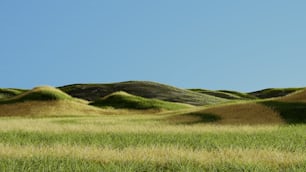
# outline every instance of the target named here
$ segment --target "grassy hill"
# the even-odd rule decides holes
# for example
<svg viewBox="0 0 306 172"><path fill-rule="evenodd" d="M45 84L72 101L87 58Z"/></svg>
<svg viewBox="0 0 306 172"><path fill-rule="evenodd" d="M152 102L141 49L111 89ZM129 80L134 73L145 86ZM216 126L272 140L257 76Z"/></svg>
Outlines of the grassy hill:
<svg viewBox="0 0 306 172"><path fill-rule="evenodd" d="M111 93L111 94L106 96L91 103L91 105L97 106L100 107L109 107L129 109L157 109L174 110L193 107L190 105L177 103L162 101L163 100L145 98L129 94L125 92L120 91L120 92Z"/></svg>
<svg viewBox="0 0 306 172"><path fill-rule="evenodd" d="M266 98L270 98L286 96L287 95L295 92L301 90L306 89L304 88L267 88L269 89L265 89L253 92L248 93L248 94L258 98L264 99Z"/></svg>
<svg viewBox="0 0 306 172"><path fill-rule="evenodd" d="M239 92L216 91L224 95L235 97L233 101L205 106L195 106L188 109L191 105L167 102L161 100L145 98L124 92L114 92L90 103L99 107L89 106L88 101L75 98L53 87L38 87L31 90L6 97L0 101L0 171L54 171L98 171L306 171L306 157L305 140L306 122L305 118L306 110L306 90L300 90L283 97L264 99L244 100ZM142 93L160 96L182 96L191 93L171 87L160 86L162 90L150 83L150 88L146 85L139 88L137 84L125 88ZM84 96L89 92L91 96L98 92L97 87L90 92L85 91ZM99 108L107 106L127 109ZM175 111L151 110L152 109L166 109ZM111 91L118 89L114 84ZM207 96L202 93L195 93L201 95ZM180 110L176 109L187 108Z"/></svg>
<svg viewBox="0 0 306 172"><path fill-rule="evenodd" d="M235 91L223 90L219 90L213 91L215 90L198 89L188 89L195 92L209 95L221 98L233 100L244 100L257 99L257 97L244 93L239 92Z"/></svg>
<svg viewBox="0 0 306 172"><path fill-rule="evenodd" d="M172 116L167 119L175 123L183 123L187 124L204 123L229 124L273 124L288 123L292 124L305 123L306 105L306 89L298 88L276 89L268 89L259 91L249 95L244 93L224 90L213 91L201 89L197 89L187 90L153 82L137 81L124 82L109 84L80 84L64 86L59 89L47 86L43 87L37 87L31 90L11 89L0 89L0 95L2 95L2 100L0 97L0 116L25 116L23 115L38 116L83 115L92 114L107 114L107 109L97 108L110 106L116 109L160 109L173 110L186 108L192 105L211 105L213 106L200 107L183 110L187 113ZM229 100L240 100L238 101L227 101ZM90 106L87 100L91 101ZM282 94L287 96L280 97ZM78 97L83 99L75 98Z"/></svg>
<svg viewBox="0 0 306 172"><path fill-rule="evenodd" d="M125 82L106 84L77 84L60 87L58 88L72 96L92 101L99 99L101 97L103 97L115 92L122 91L126 92L130 94L146 98L153 98L166 101L172 102L176 102L194 105L205 105L221 103L226 101L226 99L221 98L205 94L195 92L166 85L158 83L145 81L129 81Z"/></svg>
<svg viewBox="0 0 306 172"><path fill-rule="evenodd" d="M280 101L285 102L290 102L294 103L295 102L306 103L306 89L302 89L304 90L297 91L291 94L284 97L279 98Z"/></svg>
<svg viewBox="0 0 306 172"><path fill-rule="evenodd" d="M224 105L216 106L182 114L169 117L168 120L173 123L184 124L210 123L215 124L246 124L250 125L267 124L283 124L287 123L292 124L301 124L306 123L306 89L278 98L263 100L259 100L248 102L235 103Z"/></svg>
<svg viewBox="0 0 306 172"><path fill-rule="evenodd" d="M29 91L27 91L16 96L2 100L0 102L0 116L51 116L74 115L82 115L97 114L102 113L100 109L87 105L88 102L86 101L74 98L67 94L55 88L47 86L42 87L37 87Z"/></svg>
<svg viewBox="0 0 306 172"><path fill-rule="evenodd" d="M0 88L0 100L6 99L12 97L13 97L20 94L25 92L26 90L21 89L7 88Z"/></svg>
<svg viewBox="0 0 306 172"><path fill-rule="evenodd" d="M43 86L41 87L36 87L29 91L24 92L13 97L8 98L4 100L0 101L0 104L16 103L20 102L31 101L41 101L60 100L66 100L71 99L73 98L69 95L63 92L58 89L48 86Z"/></svg>

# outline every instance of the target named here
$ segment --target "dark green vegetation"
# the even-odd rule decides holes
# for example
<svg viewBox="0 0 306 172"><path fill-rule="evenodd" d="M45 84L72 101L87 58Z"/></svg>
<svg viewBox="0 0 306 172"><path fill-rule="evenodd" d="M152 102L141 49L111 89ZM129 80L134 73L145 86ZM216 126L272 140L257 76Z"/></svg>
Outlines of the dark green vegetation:
<svg viewBox="0 0 306 172"><path fill-rule="evenodd" d="M126 82L107 84L79 84L64 86L58 88L72 96L91 101L93 101L110 94L115 92L122 91L126 92L130 94L146 98L153 98L172 102L176 102L194 105L204 105L220 103L226 101L226 99L221 98L213 96L207 94L203 94L184 89L182 89L162 84L153 82L143 81L130 81Z"/></svg>
<svg viewBox="0 0 306 172"><path fill-rule="evenodd" d="M175 110L193 107L190 105L182 104L170 102L162 101L163 100L145 98L129 94L125 92L116 92L109 95L95 101L89 104L99 107L109 107L128 109L158 109Z"/></svg>
<svg viewBox="0 0 306 172"><path fill-rule="evenodd" d="M306 123L306 103L292 102L271 101L263 101L262 104L276 111L286 123L291 124L301 124Z"/></svg>

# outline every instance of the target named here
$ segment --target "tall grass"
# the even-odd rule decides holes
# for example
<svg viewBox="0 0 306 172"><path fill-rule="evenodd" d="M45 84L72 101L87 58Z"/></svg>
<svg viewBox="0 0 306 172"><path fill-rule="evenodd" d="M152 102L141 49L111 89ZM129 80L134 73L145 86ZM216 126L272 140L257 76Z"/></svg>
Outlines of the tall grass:
<svg viewBox="0 0 306 172"><path fill-rule="evenodd" d="M226 125L179 125L163 122L166 116L160 115L112 115L110 116L72 117L58 118L26 118L10 117L0 118L0 171L206 171L302 171L306 170L306 147L305 143L306 137L306 125L262 125L254 126L244 125L240 126Z"/></svg>

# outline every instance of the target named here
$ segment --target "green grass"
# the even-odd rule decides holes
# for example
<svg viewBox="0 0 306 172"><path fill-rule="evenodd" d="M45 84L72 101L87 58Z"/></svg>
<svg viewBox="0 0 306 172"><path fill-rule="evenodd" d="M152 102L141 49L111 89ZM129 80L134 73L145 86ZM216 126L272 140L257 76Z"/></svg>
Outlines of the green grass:
<svg viewBox="0 0 306 172"><path fill-rule="evenodd" d="M96 146L104 148L122 149L132 147L137 147L172 146L177 148L197 150L204 150L233 149L267 149L292 152L299 151L306 151L305 138L306 140L305 132L306 128L302 125L298 126L282 127L274 131L266 132L254 132L250 133L236 132L213 132L193 133L189 132L183 133L172 132L168 133L148 132L97 132L71 132L55 133L51 131L50 132L30 131L8 131L0 133L1 141L2 144L29 146L50 146L60 144L72 146L76 145L81 146ZM181 126L177 126L178 129Z"/></svg>
<svg viewBox="0 0 306 172"><path fill-rule="evenodd" d="M167 164L163 164L148 162L137 162L133 161L127 162L115 162L103 163L92 161L84 160L76 158L67 158L42 157L38 157L20 158L21 159L13 158L8 159L0 158L0 167L0 171L14 171L18 172L23 171L42 171L51 172L56 171L60 172L73 171L77 172L90 171L109 171L107 172L116 171L129 171L133 172L142 171L156 171L161 172L165 171L190 172L217 171L247 171L270 172L289 171L296 172L300 171L301 172L305 169L305 164L299 164L290 166L286 166L272 167L256 164L248 163L239 163L241 162L233 163L220 163L204 165L187 161L179 163L175 162L168 162Z"/></svg>
<svg viewBox="0 0 306 172"><path fill-rule="evenodd" d="M156 99L150 99L132 95L125 92L115 92L105 97L95 101L90 104L99 107L110 107L128 109L139 109L143 110L148 109L158 109L163 110L161 109L170 110L175 110L193 107L190 105L182 104L170 102L168 102Z"/></svg>
<svg viewBox="0 0 306 172"><path fill-rule="evenodd" d="M306 153L305 136L306 125L277 125L239 126L223 125L225 126L196 124L188 125L177 125L169 124L164 120L168 115L113 115L109 116L83 117L48 118L0 118L0 171L7 171L124 171L238 171L306 171Z"/></svg>

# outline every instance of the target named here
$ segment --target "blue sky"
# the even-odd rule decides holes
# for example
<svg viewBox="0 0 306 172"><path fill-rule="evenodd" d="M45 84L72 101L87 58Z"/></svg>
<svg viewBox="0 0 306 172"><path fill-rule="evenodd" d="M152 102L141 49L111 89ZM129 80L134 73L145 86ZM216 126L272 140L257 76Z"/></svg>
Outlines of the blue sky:
<svg viewBox="0 0 306 172"><path fill-rule="evenodd" d="M38 85L48 85L57 86L76 83L99 83L132 80L149 80L186 88L230 89L244 91L252 91L269 87L295 87L306 86L306 22L306 1L302 0L289 1L285 0L258 0L254 1L236 0L218 0L214 1L198 0L156 0L152 1L140 0L89 0L54 0L50 1L36 0L0 0L0 87L8 87L31 88Z"/></svg>

